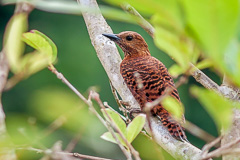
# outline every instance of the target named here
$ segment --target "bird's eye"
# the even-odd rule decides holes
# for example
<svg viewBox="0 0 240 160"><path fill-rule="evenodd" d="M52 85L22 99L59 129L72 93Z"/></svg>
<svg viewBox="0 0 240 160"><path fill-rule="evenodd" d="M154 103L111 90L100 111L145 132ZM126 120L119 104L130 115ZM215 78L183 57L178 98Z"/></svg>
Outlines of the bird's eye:
<svg viewBox="0 0 240 160"><path fill-rule="evenodd" d="M128 41L130 41L134 38L131 36L127 36L126 39Z"/></svg>

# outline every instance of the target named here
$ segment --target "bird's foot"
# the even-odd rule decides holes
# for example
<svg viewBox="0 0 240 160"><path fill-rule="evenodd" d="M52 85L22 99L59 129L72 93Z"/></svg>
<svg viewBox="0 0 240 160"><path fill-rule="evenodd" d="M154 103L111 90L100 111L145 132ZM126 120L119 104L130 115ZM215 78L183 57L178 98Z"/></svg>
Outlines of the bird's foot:
<svg viewBox="0 0 240 160"><path fill-rule="evenodd" d="M130 120L131 119L132 119L136 116L133 116L141 113L143 113L141 109L135 108L131 108L129 111Z"/></svg>
<svg viewBox="0 0 240 160"><path fill-rule="evenodd" d="M131 106L130 105L129 102L127 102L122 100L118 101L123 105L127 107Z"/></svg>
<svg viewBox="0 0 240 160"><path fill-rule="evenodd" d="M121 111L123 112L126 113L126 114L129 113L129 111L131 107L130 106L129 102L125 102L125 101L119 100L120 105L119 106L120 111ZM121 106L124 105L124 106ZM125 106L125 107L124 107Z"/></svg>

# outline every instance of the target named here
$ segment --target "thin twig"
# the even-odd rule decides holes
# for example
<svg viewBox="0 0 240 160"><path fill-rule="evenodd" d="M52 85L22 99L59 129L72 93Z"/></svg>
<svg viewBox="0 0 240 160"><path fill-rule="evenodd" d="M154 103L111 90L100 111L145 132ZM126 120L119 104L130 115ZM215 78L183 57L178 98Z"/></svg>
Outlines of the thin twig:
<svg viewBox="0 0 240 160"><path fill-rule="evenodd" d="M57 76L58 79L62 80L62 82L68 86L74 93L88 105L90 110L95 114L102 123L112 134L116 141L117 141L120 148L128 159L132 159L128 157L130 156L129 155L125 148L122 146L117 137L114 133L114 132L105 121L98 113L95 109L93 105L92 106L91 96L92 98L92 94L91 90L88 98L88 100L69 82L63 75L63 74L58 72L55 67L51 64L52 65L49 65L48 69Z"/></svg>
<svg viewBox="0 0 240 160"><path fill-rule="evenodd" d="M202 151L202 157L205 157L209 150L215 145L221 141L222 137L223 136L221 136L217 138L211 142L203 146Z"/></svg>
<svg viewBox="0 0 240 160"><path fill-rule="evenodd" d="M232 155L236 156L237 154L237 157L240 157L240 148L230 148L232 149L223 150L221 153L222 157L223 156L229 155L227 156ZM230 158L231 158L231 157L230 156Z"/></svg>
<svg viewBox="0 0 240 160"><path fill-rule="evenodd" d="M112 135L113 137L116 141L120 148L124 154L126 156L127 160L132 160L132 158L130 152L127 151L120 141L120 140L117 136L113 129L113 128L117 130L116 131L120 134L120 136L122 135L121 131L117 128L115 124L109 115L106 111L104 106L102 102L99 97L99 94L93 91L90 91L90 92L89 96L91 100L92 98L97 101L97 102L100 107L104 112L107 116L109 121L106 121L111 123L105 123L107 124L107 128ZM124 137L123 135L121 138Z"/></svg>
<svg viewBox="0 0 240 160"><path fill-rule="evenodd" d="M7 91L11 89L15 86L22 80L24 79L24 76L21 72L20 74L16 74L14 75L10 78L8 80L4 88L4 91Z"/></svg>
<svg viewBox="0 0 240 160"><path fill-rule="evenodd" d="M128 147L132 153L136 160L140 160L139 154L127 140L126 138L116 125L113 121L112 119L106 111L104 106L99 96L99 94L95 93L95 95L97 95L94 99L96 100L103 111L106 115L109 120L112 127L113 128L114 128L123 140Z"/></svg>
<svg viewBox="0 0 240 160"><path fill-rule="evenodd" d="M51 64L52 65L49 65L48 69L57 76L58 80L59 79L71 89L75 94L87 104L89 104L89 102L76 88L64 77L62 73L58 72L55 67Z"/></svg>
<svg viewBox="0 0 240 160"><path fill-rule="evenodd" d="M42 138L45 137L46 137L62 126L66 121L66 117L65 116L61 116L59 117L52 122L45 130L43 134Z"/></svg>
<svg viewBox="0 0 240 160"><path fill-rule="evenodd" d="M207 142L207 143L211 142L216 139L215 137L205 131L189 121L185 120L185 123L182 123L183 127L190 133L195 136ZM219 147L219 145L215 145L215 147Z"/></svg>
<svg viewBox="0 0 240 160"><path fill-rule="evenodd" d="M191 74L195 79L198 82L204 86L205 88L213 90L219 93L221 93L219 87L220 86L213 81L200 70L191 63L190 64L191 68L192 66L192 70Z"/></svg>
<svg viewBox="0 0 240 160"><path fill-rule="evenodd" d="M226 156L226 154L230 154L231 153L230 149L231 150L235 148L231 148L234 146L240 143L240 138L238 138L235 140L226 144L215 150L211 152L207 153L216 143L221 142L219 141L223 138L222 137L218 137L216 140L204 146L203 150L202 154L203 152L202 158L203 160L215 157L219 157L220 156L224 153ZM235 150L234 153L235 154L237 153L237 152L235 152L240 150ZM240 154L240 152L238 152L238 154Z"/></svg>
<svg viewBox="0 0 240 160"><path fill-rule="evenodd" d="M119 98L117 94L117 92L113 85L111 81L109 80L112 93L115 99L115 100L117 103L119 107L119 110L122 111L125 118L125 120L127 124L131 122L130 118L128 116L128 110L127 109L123 107L122 103L121 103Z"/></svg>
<svg viewBox="0 0 240 160"><path fill-rule="evenodd" d="M100 121L106 126L106 124L102 117L99 115L93 106L91 101L87 100L72 84L64 77L62 73L58 72L54 66L53 65L49 65L48 69L57 76L58 80L59 79L71 89L74 93L88 105L93 113L97 116Z"/></svg>
<svg viewBox="0 0 240 160"><path fill-rule="evenodd" d="M77 134L70 142L67 146L65 150L63 151L70 152L71 152L75 147L81 138L83 136L81 134Z"/></svg>
<svg viewBox="0 0 240 160"><path fill-rule="evenodd" d="M110 106L109 105L107 102L103 102L103 105L107 108L108 108L117 114L126 122L127 120L128 119L124 116L123 116L115 110Z"/></svg>
<svg viewBox="0 0 240 160"><path fill-rule="evenodd" d="M26 150L33 151L38 153L42 153L48 155L52 154L53 153L62 155L69 156L77 158L85 159L94 160L113 160L111 159L110 159L98 157L86 155L81 154L77 153L60 152L54 152L53 150L49 149L44 150L31 147L26 147L28 148L17 148L15 149L22 150Z"/></svg>
<svg viewBox="0 0 240 160"><path fill-rule="evenodd" d="M127 12L139 18L140 19L137 19L138 24L151 36L154 37L154 33L155 31L154 27L139 14L135 8L130 5L125 3L126 4L121 5L122 8Z"/></svg>

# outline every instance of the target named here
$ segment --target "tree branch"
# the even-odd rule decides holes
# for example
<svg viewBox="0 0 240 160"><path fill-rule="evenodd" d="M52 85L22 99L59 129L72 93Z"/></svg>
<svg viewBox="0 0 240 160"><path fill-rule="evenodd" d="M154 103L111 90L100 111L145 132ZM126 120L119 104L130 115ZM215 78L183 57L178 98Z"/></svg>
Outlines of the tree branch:
<svg viewBox="0 0 240 160"><path fill-rule="evenodd" d="M139 14L135 8L128 4L123 4L121 5L122 9L131 14L137 17L138 17L137 22L151 37L154 37L154 33L155 31L154 27Z"/></svg>
<svg viewBox="0 0 240 160"><path fill-rule="evenodd" d="M240 142L240 138L239 137L234 140L230 141L223 145L219 148L217 148L217 149L210 152L209 151L212 147L220 141L223 137L219 137L212 142L204 146L203 149L202 159L208 159L214 157L220 157L222 155L227 155L226 158L229 159L230 159L231 156L231 159L235 159L236 158L235 155L229 155L232 154L236 154L240 155L240 151L239 148L234 148L237 144L238 146Z"/></svg>
<svg viewBox="0 0 240 160"><path fill-rule="evenodd" d="M6 128L5 121L5 114L4 112L2 103L1 98L3 90L7 81L8 74L9 70L8 61L5 53L3 49L0 53L0 143L6 143L5 141L9 140L9 139ZM4 159L13 160L17 159L16 155L14 150L10 148L0 148L0 153L1 151L0 158L0 159Z"/></svg>
<svg viewBox="0 0 240 160"><path fill-rule="evenodd" d="M218 84L217 84L206 75L200 70L191 63L190 64L191 68L192 66L193 72L192 70L191 74L195 79L198 82L204 86L205 88L213 90L219 93L221 93L220 89Z"/></svg>
<svg viewBox="0 0 240 160"><path fill-rule="evenodd" d="M121 97L122 97L123 101L129 102L132 108L140 109L139 105L134 98L124 82L119 70L121 59L114 43L110 41L102 36L103 33L112 33L112 31L101 14L99 10L98 6L95 0L80 0L81 5L88 7L93 7L98 11L94 13L83 12L83 16L86 23L90 38L100 60L109 78ZM184 143L174 139L168 132L166 128L164 128L158 120L152 117L150 120L153 127L152 130L153 135L157 141L158 144L160 145L172 155L176 158L185 159L199 159L201 151L197 148L188 143ZM149 133L148 127L147 122L145 128Z"/></svg>
<svg viewBox="0 0 240 160"><path fill-rule="evenodd" d="M240 103L240 89L232 84L230 80L228 79L226 75L224 75L223 80L223 82L220 87L220 90L223 96L234 101L236 101Z"/></svg>
<svg viewBox="0 0 240 160"><path fill-rule="evenodd" d="M6 133L5 118L5 114L3 110L2 102L1 101L1 97L5 84L6 84L9 70L8 63L6 55L4 51L0 52L0 136Z"/></svg>
<svg viewBox="0 0 240 160"><path fill-rule="evenodd" d="M4 139L6 142L9 138L6 130L5 119L5 114L4 112L1 97L2 99L2 93L7 82L8 75L9 71L9 67L6 51L3 45L3 48L1 52L0 53L0 143L3 143ZM7 159L12 160L16 159L15 151L11 148L5 149L1 148L2 150L1 149L0 159ZM26 3L17 3L15 10L15 14L23 12L30 13L32 10L32 6L30 10L28 10L30 6Z"/></svg>
<svg viewBox="0 0 240 160"><path fill-rule="evenodd" d="M224 135L221 141L221 147L222 147L229 143L229 142L233 142L234 141L240 137L240 110L238 109L233 109L233 114L232 125L230 129L227 133L223 133ZM223 155L223 160L231 160L237 157L234 155L225 155L224 157ZM240 149L240 143L237 143L239 144L235 146L235 149ZM238 153L239 155L240 153L240 152Z"/></svg>
<svg viewBox="0 0 240 160"><path fill-rule="evenodd" d="M114 43L108 40L101 34L106 33L112 33L112 31L101 14L96 2L97 1L91 0L80 0L80 2L83 7L85 6L88 8L93 8L97 11L94 13L90 13L84 12L83 15L84 19L86 23L92 44L94 47L97 53L97 55L101 62L104 68L108 75L110 80L115 88L123 99L123 101L129 102L131 106L136 106L134 107L140 108L137 102L132 95L130 91L127 87L120 73L120 68L121 58ZM124 96L124 95L128 95L129 96Z"/></svg>
<svg viewBox="0 0 240 160"><path fill-rule="evenodd" d="M230 142L234 142L236 139L240 137L240 109L238 108L234 108L233 111L232 125L230 129L227 133L221 133L224 134L224 135L221 141L221 147L225 146L226 145ZM228 98L239 103L240 103L240 90L230 82L226 76L224 74L222 86L221 84L220 89L223 95ZM236 157L233 153L232 155L225 155L223 156L223 160L231 160L235 158ZM234 149L240 149L240 144L237 144ZM240 154L239 152L238 154Z"/></svg>
<svg viewBox="0 0 240 160"><path fill-rule="evenodd" d="M72 159L70 160L74 160L76 158L84 159L93 160L113 160L111 159L110 159L98 157L86 155L81 154L77 153L71 153L60 151L55 151L51 149L44 150L30 147L26 147L28 148L16 148L19 150L26 150L33 151L38 153L42 153L47 155L56 154L59 156L57 157L61 156L65 156L62 158L66 159L65 158L69 160Z"/></svg>

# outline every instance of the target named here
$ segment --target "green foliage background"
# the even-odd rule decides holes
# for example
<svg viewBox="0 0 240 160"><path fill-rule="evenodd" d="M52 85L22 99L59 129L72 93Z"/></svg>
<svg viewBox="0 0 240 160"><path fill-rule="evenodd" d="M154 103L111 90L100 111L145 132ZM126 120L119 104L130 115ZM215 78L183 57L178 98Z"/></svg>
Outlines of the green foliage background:
<svg viewBox="0 0 240 160"><path fill-rule="evenodd" d="M37 147L43 145L50 148L56 141L61 140L63 144L64 149L75 135L80 135L80 140L74 150L76 152L97 156L116 159L125 159L118 146L103 140L100 137L106 130L102 124L90 113L85 105L71 91L46 68L19 83L12 89L3 93L3 104L6 115L7 128L11 136L16 144L31 143L39 138L41 143L33 143ZM30 14L29 21L29 30L36 29L45 34L53 40L58 48L58 60L55 66L80 92L87 96L90 87L94 87L100 94L102 100L107 102L113 107L118 110L110 89L108 78L96 55L95 51L92 45L82 16L67 15L50 13L35 10ZM183 85L178 89L182 101L185 106L185 118L211 134L217 137L217 129L209 115L196 99L191 96L188 88L194 84L199 85L191 76L188 83ZM140 33L145 39L149 46L151 54L160 60L169 68L174 63L169 56L155 46L151 37L139 26L123 22L113 21L107 20L115 33L130 30ZM143 159L157 158L159 150L150 150L152 144L146 145L148 141L145 136L140 135L133 143L134 147L139 150ZM14 6L0 6L0 49L2 46L3 34L8 21L13 14ZM62 116L65 121L62 126L52 133L44 136L47 127L55 120ZM30 154L33 160L41 156L33 152L18 151L19 159L26 159ZM187 133L189 141L194 145L200 148L206 143ZM219 85L221 80L215 73L208 69L203 71ZM26 49L30 51L31 47Z"/></svg>

